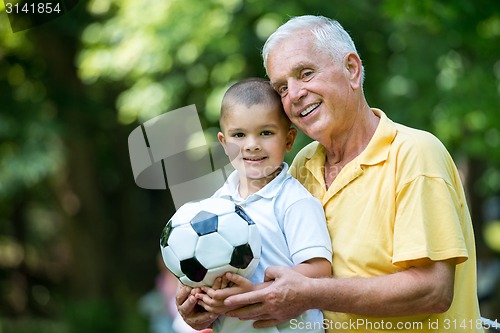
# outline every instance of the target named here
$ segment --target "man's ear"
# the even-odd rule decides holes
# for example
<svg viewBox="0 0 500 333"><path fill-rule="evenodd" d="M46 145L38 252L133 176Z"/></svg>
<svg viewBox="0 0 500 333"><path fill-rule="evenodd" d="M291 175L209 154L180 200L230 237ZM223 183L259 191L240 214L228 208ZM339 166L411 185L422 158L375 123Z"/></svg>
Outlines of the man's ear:
<svg viewBox="0 0 500 333"><path fill-rule="evenodd" d="M344 58L344 65L348 74L348 78L351 83L351 87L354 89L360 89L362 82L362 65L361 60L357 54L350 52Z"/></svg>
<svg viewBox="0 0 500 333"><path fill-rule="evenodd" d="M291 151L295 139L297 135L297 129L291 126L287 134L286 143L286 150L287 152Z"/></svg>
<svg viewBox="0 0 500 333"><path fill-rule="evenodd" d="M222 132L218 132L217 136L218 140L222 146L224 150L225 154L229 156L226 145L226 141L223 133Z"/></svg>

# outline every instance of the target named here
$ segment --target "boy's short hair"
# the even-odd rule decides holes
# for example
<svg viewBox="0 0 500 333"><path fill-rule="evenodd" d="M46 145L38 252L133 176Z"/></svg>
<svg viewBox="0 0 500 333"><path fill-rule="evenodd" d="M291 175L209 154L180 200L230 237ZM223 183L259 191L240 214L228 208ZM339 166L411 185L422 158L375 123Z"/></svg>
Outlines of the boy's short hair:
<svg viewBox="0 0 500 333"><path fill-rule="evenodd" d="M279 94L274 90L270 82L270 81L260 78L248 78L232 85L225 93L222 100L219 123L222 130L223 121L230 110L237 105L242 105L249 108L253 105L265 104L274 107L278 107L280 110L280 114L289 124L290 122L284 111Z"/></svg>

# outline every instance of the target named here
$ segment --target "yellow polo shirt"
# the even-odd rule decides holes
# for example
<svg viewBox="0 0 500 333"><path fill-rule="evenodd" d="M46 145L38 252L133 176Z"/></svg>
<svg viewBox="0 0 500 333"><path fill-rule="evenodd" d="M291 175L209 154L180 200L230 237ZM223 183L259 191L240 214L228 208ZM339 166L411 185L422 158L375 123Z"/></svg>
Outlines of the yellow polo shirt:
<svg viewBox="0 0 500 333"><path fill-rule="evenodd" d="M471 220L459 174L451 157L440 141L430 133L406 127L391 121L381 110L371 109L380 119L376 132L364 151L344 167L327 191L324 180L325 149L317 142L311 143L298 153L290 168L290 173L296 178L316 197L322 202L333 247L332 266L336 277L370 277L389 274L428 262L456 258L455 288L454 301L446 313L405 317L377 318L324 311L326 332L392 332L396 331L413 332L484 332L481 325L476 286L476 261L474 237Z"/></svg>

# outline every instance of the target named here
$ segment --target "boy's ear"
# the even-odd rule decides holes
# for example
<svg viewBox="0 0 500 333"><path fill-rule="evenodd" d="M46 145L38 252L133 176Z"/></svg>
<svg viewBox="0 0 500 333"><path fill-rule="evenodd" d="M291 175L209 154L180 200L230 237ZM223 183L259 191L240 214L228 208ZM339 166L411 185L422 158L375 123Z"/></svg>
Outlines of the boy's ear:
<svg viewBox="0 0 500 333"><path fill-rule="evenodd" d="M228 153L226 147L226 143L224 135L222 132L218 132L217 136L218 140L222 146L226 155L228 155Z"/></svg>
<svg viewBox="0 0 500 333"><path fill-rule="evenodd" d="M291 127L288 132L286 140L286 151L289 152L290 152L293 146L294 141L297 135L297 129L293 127Z"/></svg>

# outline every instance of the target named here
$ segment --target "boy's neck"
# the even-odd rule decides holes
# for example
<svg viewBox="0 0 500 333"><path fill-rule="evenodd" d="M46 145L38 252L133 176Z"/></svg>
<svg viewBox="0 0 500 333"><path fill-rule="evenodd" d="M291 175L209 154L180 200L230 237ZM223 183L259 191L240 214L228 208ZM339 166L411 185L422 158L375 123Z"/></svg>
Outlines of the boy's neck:
<svg viewBox="0 0 500 333"><path fill-rule="evenodd" d="M240 197L243 199L245 199L249 196L257 192L263 188L269 183L284 169L280 167L270 175L266 177L255 179L249 179L240 173L240 180L238 189Z"/></svg>

